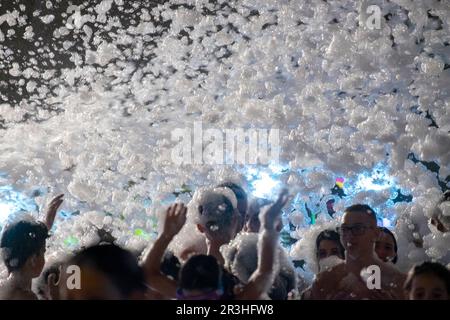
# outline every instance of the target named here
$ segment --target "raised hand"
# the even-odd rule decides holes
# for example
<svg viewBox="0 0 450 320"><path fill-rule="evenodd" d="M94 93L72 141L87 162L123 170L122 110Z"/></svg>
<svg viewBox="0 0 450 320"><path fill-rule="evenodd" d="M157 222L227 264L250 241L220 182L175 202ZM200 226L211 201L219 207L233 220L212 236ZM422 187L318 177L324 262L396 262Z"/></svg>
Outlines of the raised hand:
<svg viewBox="0 0 450 320"><path fill-rule="evenodd" d="M171 205L166 211L166 214L163 231L163 234L170 237L174 237L181 229L185 225L186 219L187 207L181 203Z"/></svg>
<svg viewBox="0 0 450 320"><path fill-rule="evenodd" d="M261 219L263 227L267 230L272 230L279 229L279 218L281 214L281 211L289 199L289 197L287 189L283 189L280 194L277 200L265 210L262 213L262 219Z"/></svg>
<svg viewBox="0 0 450 320"><path fill-rule="evenodd" d="M62 203L63 203L63 198L64 194L60 194L52 200L47 210L45 218L45 224L47 227L50 231L52 227L56 216L57 211Z"/></svg>

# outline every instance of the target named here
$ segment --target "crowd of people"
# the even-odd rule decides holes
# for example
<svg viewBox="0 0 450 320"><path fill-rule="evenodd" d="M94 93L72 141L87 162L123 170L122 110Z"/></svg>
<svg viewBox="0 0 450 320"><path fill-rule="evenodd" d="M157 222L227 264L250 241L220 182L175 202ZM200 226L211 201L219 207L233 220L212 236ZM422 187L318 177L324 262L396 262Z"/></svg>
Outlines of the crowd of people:
<svg viewBox="0 0 450 320"><path fill-rule="evenodd" d="M3 260L9 276L0 283L0 299L158 299L203 300L274 299L278 300L311 299L355 300L370 299L448 300L450 296L450 272L447 267L437 262L429 261L413 266L406 275L396 268L398 246L394 233L386 228L377 226L377 215L371 207L365 204L356 204L345 208L339 228L323 230L317 237L315 244L316 257L319 268L312 285L305 288L279 241L279 234L282 228L281 212L290 199L287 189L283 190L275 201L256 199L248 201L246 192L239 186L233 183L225 183L209 190L195 202L195 228L202 236L199 244L186 244L181 253L177 255L169 249L169 245L186 224L188 208L184 203L174 203L167 208L164 217L162 230L153 244L140 257L110 241L103 241L95 245L75 251L65 260L46 265L45 260L46 242L59 208L63 201L63 195L58 196L51 202L44 221L20 221L6 225L3 229L0 242ZM374 266L378 268L380 277L378 285L370 286L363 274L366 269ZM431 221L442 232L446 232L444 218L437 210ZM450 201L450 192L446 192L441 201ZM39 283L37 292L32 286L33 279Z"/></svg>

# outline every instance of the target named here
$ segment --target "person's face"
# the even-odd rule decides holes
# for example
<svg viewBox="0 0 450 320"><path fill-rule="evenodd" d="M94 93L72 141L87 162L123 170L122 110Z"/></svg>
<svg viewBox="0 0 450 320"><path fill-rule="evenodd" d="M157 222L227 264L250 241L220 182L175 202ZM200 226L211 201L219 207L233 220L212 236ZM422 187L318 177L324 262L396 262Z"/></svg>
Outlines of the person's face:
<svg viewBox="0 0 450 320"><path fill-rule="evenodd" d="M80 268L80 288L76 289L69 285L74 283L72 277L76 274L66 274L64 271L59 284L60 288L61 298L64 300L118 300L123 298L118 290L104 274L92 268L84 266L85 267Z"/></svg>
<svg viewBox="0 0 450 320"><path fill-rule="evenodd" d="M336 256L342 259L341 253L340 253L338 244L334 241L328 240L322 240L319 245L318 252L317 251L318 259L319 261L328 257L332 256Z"/></svg>
<svg viewBox="0 0 450 320"><path fill-rule="evenodd" d="M249 232L258 233L260 229L260 223L258 215L255 214L255 215L250 216L247 220L244 227L244 231Z"/></svg>
<svg viewBox="0 0 450 320"><path fill-rule="evenodd" d="M378 236L379 231L373 218L367 212L346 212L343 217L342 224L340 230L341 242L348 253L357 256L369 252L373 252L374 248L374 244Z"/></svg>
<svg viewBox="0 0 450 320"><path fill-rule="evenodd" d="M409 300L449 300L449 296L447 292L446 286L442 280L436 276L432 274L421 274L414 277L412 281L411 289L408 295Z"/></svg>
<svg viewBox="0 0 450 320"><path fill-rule="evenodd" d="M237 227L239 223L239 216L236 210L231 219L230 223L226 225L222 225L219 229L214 225L211 227L207 225L197 224L197 227L200 232L203 233L208 240L219 243L227 243L235 237L237 233Z"/></svg>
<svg viewBox="0 0 450 320"><path fill-rule="evenodd" d="M384 232L380 232L379 236L375 244L375 251L380 259L385 262L392 261L395 257L396 256L395 249L395 245L394 241L390 235Z"/></svg>

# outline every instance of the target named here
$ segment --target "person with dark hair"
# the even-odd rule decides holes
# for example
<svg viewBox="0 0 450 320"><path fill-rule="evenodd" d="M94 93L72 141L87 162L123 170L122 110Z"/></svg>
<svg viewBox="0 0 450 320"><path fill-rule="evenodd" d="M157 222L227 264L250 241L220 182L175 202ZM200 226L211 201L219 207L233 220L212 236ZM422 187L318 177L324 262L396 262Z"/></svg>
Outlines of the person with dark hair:
<svg viewBox="0 0 450 320"><path fill-rule="evenodd" d="M189 259L182 268L180 274L180 279L176 297L179 300L217 300L221 299L224 293L222 282L222 270L215 257L206 255L196 255L189 258Z"/></svg>
<svg viewBox="0 0 450 320"><path fill-rule="evenodd" d="M317 268L318 272L324 271L324 269L328 269L338 263L343 262L345 255L345 250L340 241L340 236L338 232L330 229L327 229L320 232L316 238L315 245L315 255L317 264ZM303 291L300 296L302 300L307 300L311 299L312 287L309 287ZM330 257L336 257L336 259L329 261Z"/></svg>
<svg viewBox="0 0 450 320"><path fill-rule="evenodd" d="M409 300L450 300L450 271L444 266L435 262L426 262L415 266L409 271L404 287L406 294Z"/></svg>
<svg viewBox="0 0 450 320"><path fill-rule="evenodd" d="M237 208L240 214L240 220L238 224L238 228L237 232L239 232L242 228L244 224L245 218L247 213L248 205L248 198L246 193L244 189L240 186L232 182L225 182L220 184L219 183L218 187L223 187L228 188L233 192L236 197L237 201Z"/></svg>
<svg viewBox="0 0 450 320"><path fill-rule="evenodd" d="M215 257L222 266L224 264L224 260L220 251L221 246L228 243L236 237L239 220L239 212L233 205L229 198L223 194L215 191L211 191L200 202L198 206L197 225L197 229L205 236L207 245L207 254Z"/></svg>
<svg viewBox="0 0 450 320"><path fill-rule="evenodd" d="M163 231L155 242L146 259L144 264L147 280L150 287L168 296L186 299L193 297L197 299L202 295L204 299L218 295L212 292L223 289L222 299L260 299L262 295L268 292L271 284L278 238L277 225L281 223L280 218L281 210L288 200L286 189L280 195L277 201L264 212L262 219L262 229L260 233L260 242L258 258L258 266L249 279L248 283L239 288L227 285L224 280L229 273L222 268L218 260L215 265L211 259L199 258L200 262L209 266L213 270L212 274L195 271L193 262L189 262L190 258L182 268L179 285L176 281L162 274L160 270L161 259L167 247L174 237L182 228L186 220L187 207L182 204L171 205L167 210ZM221 211L226 211L227 207L220 207ZM183 275L189 275L189 279L183 279ZM206 288L205 283L214 288ZM221 279L214 282L210 279ZM189 268L183 271L186 265ZM182 286L188 284L187 288Z"/></svg>
<svg viewBox="0 0 450 320"><path fill-rule="evenodd" d="M397 253L398 248L396 239L393 233L388 229L384 227L379 227L380 232L378 238L375 243L375 251L378 257L384 262L391 262L394 264L396 263L398 258Z"/></svg>
<svg viewBox="0 0 450 320"><path fill-rule="evenodd" d="M346 208L342 219L342 223L338 230L341 238L341 242L345 249L345 261L329 269L319 273L312 286L311 295L311 299L404 299L402 286L406 277L401 273L391 264L386 264L377 257L374 249L375 243L379 236L380 231L377 226L377 219L375 211L367 205L359 204ZM378 277L376 288L369 284L369 278L373 281L372 274L366 274L369 270L378 270L380 271L376 274L375 279ZM363 279L363 274L367 275L367 279Z"/></svg>
<svg viewBox="0 0 450 320"><path fill-rule="evenodd" d="M113 244L103 244L86 248L77 253L64 264L58 284L60 293L60 298L64 300L95 300L144 299L146 288L144 274L142 269L138 264L136 257L131 252ZM78 283L76 277L79 276Z"/></svg>
<svg viewBox="0 0 450 320"><path fill-rule="evenodd" d="M32 279L38 277L41 273L45 263L45 258L46 240L53 225L57 211L62 202L62 194L53 199L46 213L45 222L27 221L18 221L6 226L3 231L0 242L3 260L9 274L8 278L0 285L0 299L17 300L35 300L38 298L32 290Z"/></svg>
<svg viewBox="0 0 450 320"><path fill-rule="evenodd" d="M340 259L344 259L345 250L340 241L340 237L339 233L333 230L324 230L320 232L316 239L316 256L318 267L319 273L321 270L320 265L320 261L329 257L334 256L338 257Z"/></svg>
<svg viewBox="0 0 450 320"><path fill-rule="evenodd" d="M177 281L178 281L181 268L181 264L178 258L174 255L172 251L167 250L164 255L160 267L161 273ZM173 298L165 295L149 287L146 295L148 299L153 300L169 300Z"/></svg>
<svg viewBox="0 0 450 320"><path fill-rule="evenodd" d="M258 233L260 228L259 214L262 208L270 204L271 202L270 200L262 198L255 198L250 201L247 212L245 216L244 222L243 231L247 232L251 232Z"/></svg>

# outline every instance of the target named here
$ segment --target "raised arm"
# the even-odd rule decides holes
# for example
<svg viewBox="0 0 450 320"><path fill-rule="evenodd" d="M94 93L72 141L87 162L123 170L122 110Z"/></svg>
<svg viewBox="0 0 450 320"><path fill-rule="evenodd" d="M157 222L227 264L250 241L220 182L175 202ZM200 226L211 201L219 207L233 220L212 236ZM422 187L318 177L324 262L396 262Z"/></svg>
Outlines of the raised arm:
<svg viewBox="0 0 450 320"><path fill-rule="evenodd" d="M45 219L44 223L49 231L51 230L56 216L57 211L62 203L63 203L63 200L64 194L60 194L52 200L46 212Z"/></svg>
<svg viewBox="0 0 450 320"><path fill-rule="evenodd" d="M278 243L281 210L288 201L288 194L287 190L283 190L274 204L273 204L266 210L261 213L262 223L259 240L260 241L258 259L258 266L257 268L250 278L248 283L244 287L241 292L236 295L236 299L260 299L262 295L268 291L271 285L272 275Z"/></svg>
<svg viewBox="0 0 450 320"><path fill-rule="evenodd" d="M146 278L146 280L150 287L169 297L176 298L176 293L177 285L176 281L165 275L161 271L161 262L165 252L169 244L177 233L179 232L185 223L187 209L184 204L174 204L167 209L164 224L163 232L159 235L145 259L143 266Z"/></svg>

